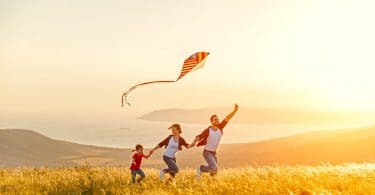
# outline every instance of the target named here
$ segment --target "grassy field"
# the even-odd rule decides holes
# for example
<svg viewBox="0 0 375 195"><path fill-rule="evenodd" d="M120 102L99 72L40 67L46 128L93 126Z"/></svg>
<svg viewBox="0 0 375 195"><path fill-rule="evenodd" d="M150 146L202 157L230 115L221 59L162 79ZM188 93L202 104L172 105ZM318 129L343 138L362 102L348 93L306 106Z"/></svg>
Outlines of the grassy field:
<svg viewBox="0 0 375 195"><path fill-rule="evenodd" d="M200 181L195 178L195 171L191 169L186 169L181 171L173 182L162 182L158 180L158 170L154 169L144 169L147 178L140 184L131 184L130 172L127 167L112 167L98 168L87 166L72 168L49 169L45 168L38 169L26 168L3 170L0 171L0 194L145 194L149 195L156 194L265 194L375 194L375 164L371 163L364 164L324 165L310 166L268 166L241 168L220 170L219 174L214 178L204 175Z"/></svg>

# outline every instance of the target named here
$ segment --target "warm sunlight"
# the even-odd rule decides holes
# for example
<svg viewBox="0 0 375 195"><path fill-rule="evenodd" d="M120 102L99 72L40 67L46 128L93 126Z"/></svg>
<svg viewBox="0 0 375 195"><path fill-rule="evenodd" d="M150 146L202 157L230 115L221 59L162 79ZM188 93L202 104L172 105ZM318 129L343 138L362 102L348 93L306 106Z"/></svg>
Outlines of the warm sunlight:
<svg viewBox="0 0 375 195"><path fill-rule="evenodd" d="M198 48L211 51L206 68L190 75L189 79L184 79L174 87L160 85L138 91L130 97L139 111L147 112L153 109L172 107L194 108L212 106L221 106L222 102L238 102L248 106L287 106L310 107L322 109L346 109L374 111L375 87L375 80L373 76L375 60L372 55L375 45L375 27L371 24L374 17L372 1L319 1L297 2L287 1L270 4L260 1L254 2L240 1L239 4L231 5L222 2L215 6L208 2L192 6L202 14L190 20L190 10L178 3L172 4L173 9L164 10L162 5L157 5L146 15L132 11L140 6L135 3L124 6L125 11L99 2L92 4L84 15L82 11L86 6L78 3L71 9L69 17L61 17L67 8L51 1L47 4L34 5L30 10L27 5L11 4L2 6L2 13L9 19L0 22L4 29L8 29L0 38L0 45L2 67L1 88L7 92L2 95L1 107L5 111L38 110L42 112L69 115L71 111L79 112L101 110L103 115L118 116L118 95L126 88L142 80L166 78L174 79L185 56L190 54ZM103 14L100 20L86 21L89 16L96 16L99 9L108 14ZM196 92L195 98L182 101L180 94L188 95ZM156 101L147 101L150 93ZM226 15L218 14L225 10L231 14ZM197 22L196 18L205 18L204 22ZM29 94L28 98L24 98L22 94ZM148 36L151 30L155 36ZM99 31L97 25L103 26ZM137 19L137 23L129 22ZM220 99L216 98L220 93Z"/></svg>
<svg viewBox="0 0 375 195"><path fill-rule="evenodd" d="M0 194L164 194L168 195L265 194L375 194L375 57L375 0L231 0L191 0L187 1L165 0L139 0L83 1L39 0L35 1L13 0L0 3Z"/></svg>

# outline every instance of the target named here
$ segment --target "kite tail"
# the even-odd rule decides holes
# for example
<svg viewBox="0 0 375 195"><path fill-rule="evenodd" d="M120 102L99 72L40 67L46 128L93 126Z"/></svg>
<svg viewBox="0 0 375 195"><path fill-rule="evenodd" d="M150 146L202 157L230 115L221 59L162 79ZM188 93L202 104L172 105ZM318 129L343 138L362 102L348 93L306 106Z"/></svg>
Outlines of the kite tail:
<svg viewBox="0 0 375 195"><path fill-rule="evenodd" d="M165 83L176 82L176 80L174 81L170 81L171 80L167 81L154 81L142 83L136 85L132 87L122 95L122 107L124 107L124 103L126 103L129 107L130 105L131 104L127 101L127 97L130 92L140 86L149 84L160 83Z"/></svg>
<svg viewBox="0 0 375 195"><path fill-rule="evenodd" d="M126 99L128 93L127 92L122 95L122 100L121 98L122 103L121 107L124 107L124 101L129 107L130 105L129 101L128 103Z"/></svg>

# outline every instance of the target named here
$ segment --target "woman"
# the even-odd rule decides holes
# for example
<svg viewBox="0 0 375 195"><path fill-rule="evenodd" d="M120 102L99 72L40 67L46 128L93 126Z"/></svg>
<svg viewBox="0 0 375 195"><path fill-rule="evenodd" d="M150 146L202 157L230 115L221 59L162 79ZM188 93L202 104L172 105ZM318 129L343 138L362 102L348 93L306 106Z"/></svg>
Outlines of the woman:
<svg viewBox="0 0 375 195"><path fill-rule="evenodd" d="M163 177L165 173L169 173L173 179L179 170L177 165L176 162L176 154L178 150L182 150L182 146L184 146L187 148L193 147L187 143L184 138L183 138L179 135L182 133L181 128L179 124L173 124L172 126L167 129L172 129L172 135L170 135L158 144L152 151L153 152L160 148L164 147L166 148L163 157L164 162L167 164L168 168L166 169L161 169L160 172L160 180L163 180Z"/></svg>

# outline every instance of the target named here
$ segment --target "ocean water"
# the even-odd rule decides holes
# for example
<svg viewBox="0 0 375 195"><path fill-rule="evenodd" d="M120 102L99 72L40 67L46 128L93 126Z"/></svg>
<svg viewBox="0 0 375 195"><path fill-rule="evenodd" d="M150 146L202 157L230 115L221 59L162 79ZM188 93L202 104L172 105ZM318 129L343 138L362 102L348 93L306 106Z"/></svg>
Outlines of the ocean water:
<svg viewBox="0 0 375 195"><path fill-rule="evenodd" d="M129 148L133 147L137 144L141 144L147 147L153 147L172 132L167 128L173 123L169 122L159 122L120 117L116 118L108 117L101 117L97 119L90 118L62 117L47 116L41 115L37 117L27 114L23 116L0 115L0 129L4 128L19 129L27 129L35 131L53 139L64 140L82 144L121 148ZM322 130L335 130L353 127L362 127L371 126L372 118L370 120L366 119L347 121L348 122L333 125L331 124L266 124L262 125L250 124L240 124L230 121L224 130L224 135L221 143L246 143L299 134L311 131ZM180 123L183 131L182 135L189 143L193 140L197 134L209 126L209 122L201 124Z"/></svg>
<svg viewBox="0 0 375 195"><path fill-rule="evenodd" d="M97 124L93 125L87 124L65 124L64 127L51 125L43 128L37 129L37 131L51 138L75 142L77 143L101 146L121 148L129 148L133 147L137 144L141 144L147 147L153 147L172 132L167 128L173 123L167 122L157 122L138 120L127 120L120 124ZM325 125L282 124L284 125L261 125L241 124L229 123L224 130L224 135L222 139L222 143L246 143L293 135L316 130L334 130L344 128L360 126L357 124ZM209 124L202 124L180 123L183 131L182 136L190 143L196 135L206 128Z"/></svg>

